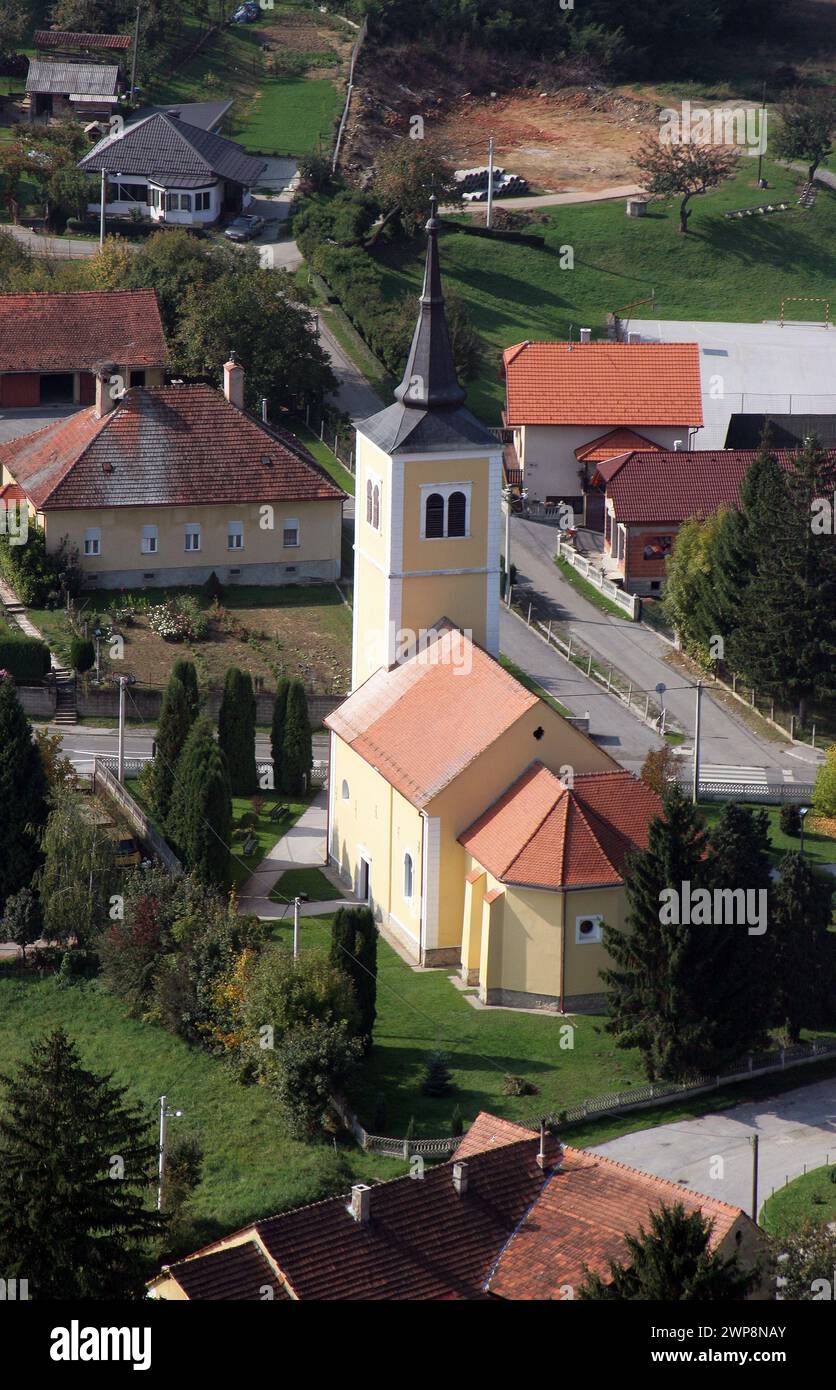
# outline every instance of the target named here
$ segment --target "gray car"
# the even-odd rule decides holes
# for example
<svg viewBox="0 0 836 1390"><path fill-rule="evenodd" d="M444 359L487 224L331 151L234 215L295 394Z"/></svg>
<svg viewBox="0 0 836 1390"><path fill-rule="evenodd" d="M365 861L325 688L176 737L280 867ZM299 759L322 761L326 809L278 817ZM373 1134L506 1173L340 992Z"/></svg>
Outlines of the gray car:
<svg viewBox="0 0 836 1390"><path fill-rule="evenodd" d="M259 235L266 225L264 220L261 216L244 214L235 218L225 230L224 235L229 239L235 241L248 241Z"/></svg>

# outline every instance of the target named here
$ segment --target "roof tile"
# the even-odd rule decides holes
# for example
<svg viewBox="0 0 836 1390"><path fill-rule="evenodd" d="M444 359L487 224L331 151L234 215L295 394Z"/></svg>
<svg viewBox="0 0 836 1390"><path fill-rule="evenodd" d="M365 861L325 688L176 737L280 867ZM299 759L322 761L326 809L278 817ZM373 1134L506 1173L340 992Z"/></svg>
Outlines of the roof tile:
<svg viewBox="0 0 836 1390"><path fill-rule="evenodd" d="M107 361L134 367L163 366L168 355L155 290L149 289L60 293L38 292L0 294L0 372L32 372L91 371L96 362Z"/></svg>
<svg viewBox="0 0 836 1390"><path fill-rule="evenodd" d="M548 425L677 426L701 425L703 420L698 346L694 344L557 343L533 342L514 345L503 353L506 387L505 423L509 426Z"/></svg>

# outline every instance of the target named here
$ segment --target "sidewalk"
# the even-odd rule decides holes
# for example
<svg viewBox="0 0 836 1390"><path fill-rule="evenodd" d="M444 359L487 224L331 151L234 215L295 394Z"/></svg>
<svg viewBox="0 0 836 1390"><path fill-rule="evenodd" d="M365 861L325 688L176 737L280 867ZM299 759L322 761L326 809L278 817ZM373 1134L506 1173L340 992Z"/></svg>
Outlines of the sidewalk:
<svg viewBox="0 0 836 1390"><path fill-rule="evenodd" d="M271 900L269 895L285 871L295 868L316 867L336 886L340 886L334 872L326 862L327 792L321 791L313 800L308 808L290 829L275 844L252 875L242 886L237 898L241 912L254 913L264 919L280 919L289 913L288 904ZM323 915L334 912L338 907L360 905L360 900L351 895L340 899L304 903L304 916Z"/></svg>
<svg viewBox="0 0 836 1390"><path fill-rule="evenodd" d="M0 600L8 612L9 617L15 622L25 635L36 638L48 645L47 640L42 633L31 621L28 617L23 604L8 584L0 577ZM51 665L53 669L63 669L63 664L50 648Z"/></svg>

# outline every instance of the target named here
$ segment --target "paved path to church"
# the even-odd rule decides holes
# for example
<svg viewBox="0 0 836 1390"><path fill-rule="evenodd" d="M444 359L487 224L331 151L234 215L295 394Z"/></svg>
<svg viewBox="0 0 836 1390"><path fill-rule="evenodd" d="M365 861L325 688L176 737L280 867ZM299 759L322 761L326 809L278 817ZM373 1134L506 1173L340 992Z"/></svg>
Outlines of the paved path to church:
<svg viewBox="0 0 836 1390"><path fill-rule="evenodd" d="M327 795L324 791L319 793L291 828L276 843L250 878L242 886L237 899L242 912L255 913L262 919L280 919L293 914L287 903L271 901L270 893L283 874L290 869L315 866L338 887L335 874L326 863ZM333 912L341 905L356 905L359 900L351 896L341 899L304 903L304 916L321 915Z"/></svg>
<svg viewBox="0 0 836 1390"><path fill-rule="evenodd" d="M593 1150L609 1157L751 1211L752 1181L751 1136L759 1135L759 1206L775 1191L804 1172L836 1160L836 1079L832 1078L728 1110L621 1136ZM716 1155L723 1159L722 1177L711 1177L720 1167L712 1164ZM804 1067L797 1069L800 1082Z"/></svg>
<svg viewBox="0 0 836 1390"><path fill-rule="evenodd" d="M517 566L518 592L528 586L551 601L551 616L570 630L605 663L610 662L638 688L654 691L661 682L666 688L662 698L670 716L690 738L680 751L686 758L692 749L695 708L694 683L667 660L673 649L644 624L608 616L586 599L564 578L554 563L555 534L553 526L519 517L512 518L512 562ZM702 700L702 764L733 768L769 769L775 783L793 780L805 783L813 781L822 755L804 745L794 744L776 734L774 741L755 731L706 692ZM595 705L609 698L598 694Z"/></svg>

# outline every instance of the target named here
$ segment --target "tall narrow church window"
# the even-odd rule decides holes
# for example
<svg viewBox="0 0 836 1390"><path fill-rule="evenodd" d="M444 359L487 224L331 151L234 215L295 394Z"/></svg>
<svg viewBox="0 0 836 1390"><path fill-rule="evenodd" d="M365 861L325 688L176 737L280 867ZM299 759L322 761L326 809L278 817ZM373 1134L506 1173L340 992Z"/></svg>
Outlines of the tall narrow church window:
<svg viewBox="0 0 836 1390"><path fill-rule="evenodd" d="M380 530L380 487L375 484L373 494L373 515L372 524L375 530Z"/></svg>
<svg viewBox="0 0 836 1390"><path fill-rule="evenodd" d="M452 537L464 537L466 533L466 498L464 493L460 491L455 491L450 494L448 501L448 513L447 536Z"/></svg>
<svg viewBox="0 0 836 1390"><path fill-rule="evenodd" d="M413 862L412 857L408 852L404 856L404 900L411 900L413 893Z"/></svg>
<svg viewBox="0 0 836 1390"><path fill-rule="evenodd" d="M427 497L425 515L425 538L444 538L444 514L445 506L442 494L434 492Z"/></svg>
<svg viewBox="0 0 836 1390"><path fill-rule="evenodd" d="M372 525L373 490L373 485L371 479L368 479L366 485L366 518L367 524Z"/></svg>

